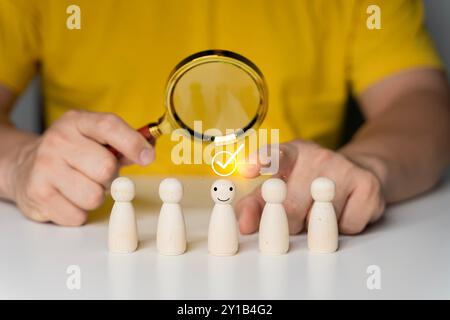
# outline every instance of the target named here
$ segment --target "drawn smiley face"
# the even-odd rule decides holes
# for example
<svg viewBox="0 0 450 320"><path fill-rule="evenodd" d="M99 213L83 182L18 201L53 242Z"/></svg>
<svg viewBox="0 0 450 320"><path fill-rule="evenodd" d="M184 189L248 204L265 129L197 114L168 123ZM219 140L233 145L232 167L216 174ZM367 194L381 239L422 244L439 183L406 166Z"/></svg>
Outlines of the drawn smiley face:
<svg viewBox="0 0 450 320"><path fill-rule="evenodd" d="M234 198L235 194L235 186L231 181L222 179L220 179L215 181L211 187L211 196L213 200L216 204L227 204L231 203Z"/></svg>

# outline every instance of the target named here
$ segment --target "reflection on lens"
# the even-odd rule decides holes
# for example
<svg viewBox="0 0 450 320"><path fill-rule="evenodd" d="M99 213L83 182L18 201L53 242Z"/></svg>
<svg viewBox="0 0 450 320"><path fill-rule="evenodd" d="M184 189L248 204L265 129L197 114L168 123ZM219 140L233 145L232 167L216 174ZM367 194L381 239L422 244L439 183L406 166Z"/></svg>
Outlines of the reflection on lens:
<svg viewBox="0 0 450 320"><path fill-rule="evenodd" d="M207 61L191 68L182 75L174 86L171 99L172 106L174 111L185 127L193 130L195 121L202 121L201 134L210 129L215 128L225 134L227 130L238 130L247 126L254 121L260 107L261 99L259 88L253 77L245 70L236 65L222 61Z"/></svg>

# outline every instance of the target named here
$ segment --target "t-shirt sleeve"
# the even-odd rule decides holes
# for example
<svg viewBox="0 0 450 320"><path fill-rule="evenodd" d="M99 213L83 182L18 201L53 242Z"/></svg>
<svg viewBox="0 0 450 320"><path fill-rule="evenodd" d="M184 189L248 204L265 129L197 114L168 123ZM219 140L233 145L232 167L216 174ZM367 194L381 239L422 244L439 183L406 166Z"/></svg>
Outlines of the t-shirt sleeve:
<svg viewBox="0 0 450 320"><path fill-rule="evenodd" d="M357 1L354 11L350 34L349 78L354 93L358 95L368 87L385 77L403 70L420 67L426 67L442 69L443 66L424 25L424 11L422 2L418 0L373 0L369 1ZM368 29L367 20L374 12L367 13L369 5L377 5L380 10L381 29Z"/></svg>
<svg viewBox="0 0 450 320"><path fill-rule="evenodd" d="M33 1L29 0L0 0L0 84L4 85L16 93L20 93L25 87L36 71L37 64L39 60L39 51L40 43L39 38L38 15Z"/></svg>

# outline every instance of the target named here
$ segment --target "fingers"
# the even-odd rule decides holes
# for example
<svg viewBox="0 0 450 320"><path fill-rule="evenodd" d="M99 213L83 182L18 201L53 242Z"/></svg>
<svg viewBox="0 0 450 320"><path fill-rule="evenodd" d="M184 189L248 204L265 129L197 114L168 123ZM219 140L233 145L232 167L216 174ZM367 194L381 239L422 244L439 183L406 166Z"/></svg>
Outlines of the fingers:
<svg viewBox="0 0 450 320"><path fill-rule="evenodd" d="M260 167L261 167L259 163L249 163L248 161L244 163L240 163L238 167L238 173L242 176L246 178L255 178L259 176L260 174Z"/></svg>
<svg viewBox="0 0 450 320"><path fill-rule="evenodd" d="M313 180L321 176L326 177L334 181L336 185L335 197L332 202L339 222L339 228L342 233L353 234L360 233L370 223L379 219L384 210L384 198L381 192L381 183L371 171L355 163L343 155L321 147L313 143L298 140L279 145L279 153L274 153L272 145L271 156L266 158L253 154L250 158L250 164L242 166L240 172L244 177L251 178L260 175L262 168L270 162L274 161L273 154L279 155L279 172L274 176L286 180L288 190L284 205L288 218L290 234L301 233L308 221L308 215L313 202L310 191ZM240 215L240 228L243 233L250 233L256 231L264 204L258 189L238 203L237 209Z"/></svg>
<svg viewBox="0 0 450 320"><path fill-rule="evenodd" d="M367 172L363 172L356 176L358 179L358 184L348 198L339 221L339 229L341 233L348 234L357 234L362 232L368 224L379 219L384 211L385 207L385 204L381 195L380 184L374 176Z"/></svg>
<svg viewBox="0 0 450 320"><path fill-rule="evenodd" d="M246 178L254 178L263 173L267 175L270 174L285 180L289 175L293 168L298 154L298 149L292 141L291 143L266 145L259 148L257 152L251 154L248 158L246 162L240 164L239 169L239 173Z"/></svg>
<svg viewBox="0 0 450 320"><path fill-rule="evenodd" d="M99 207L104 202L104 190L101 185L91 180L78 171L74 170L68 166L61 165L59 173L53 177L65 177L63 178L58 178L54 179L53 184L60 193L69 201L74 205L86 211L93 210Z"/></svg>
<svg viewBox="0 0 450 320"><path fill-rule="evenodd" d="M259 227L259 223L262 211L265 203L261 195L261 190L259 186L252 192L241 199L240 199L236 205L236 211L238 215L239 221L239 227L242 234L249 234L257 231Z"/></svg>
<svg viewBox="0 0 450 320"><path fill-rule="evenodd" d="M299 147L300 144L294 143L285 143L287 144L282 144L278 146L279 151L278 152L279 166L278 170L274 175L274 176L286 181L288 179L295 167L298 159L300 150Z"/></svg>
<svg viewBox="0 0 450 320"><path fill-rule="evenodd" d="M255 178L259 176L260 175L261 163L259 162L257 153L252 153L245 162L239 163L238 169L238 173L242 176L246 178Z"/></svg>
<svg viewBox="0 0 450 320"><path fill-rule="evenodd" d="M112 180L118 174L118 162L114 155L102 146L87 138L82 136L75 138L78 140L73 143L68 143L61 147L62 151L61 153L63 158L69 166L79 171L87 177L101 185L105 188L108 188ZM83 145L83 152L80 152L79 146Z"/></svg>
<svg viewBox="0 0 450 320"><path fill-rule="evenodd" d="M311 183L319 174L318 167L313 167L312 162L315 157L315 149L311 144L297 142L287 146L282 149L283 159L280 163L280 170L279 177L287 179L287 184L288 190L286 199L284 203L288 219L290 234L296 234L301 232L304 228L307 215L312 204L312 199L310 193L310 187Z"/></svg>
<svg viewBox="0 0 450 320"><path fill-rule="evenodd" d="M335 196L333 200L333 205L338 219L339 219L350 196L354 190L358 185L358 181L359 169L357 168L343 156L339 154L333 154L328 160L325 155L324 161L328 163L322 165L324 169L316 175L313 180L320 176L327 177L335 182ZM311 186L312 181L310 183Z"/></svg>
<svg viewBox="0 0 450 320"><path fill-rule="evenodd" d="M153 160L153 148L140 133L131 128L121 119L115 115L81 111L71 111L66 113L47 130L42 136L31 142L22 149L22 160L15 170L14 193L14 199L18 206L27 216L36 221L51 221L63 225L82 225L86 219L86 211L92 210L100 206L104 199L104 188L108 187L112 179L117 173L119 163L112 153L105 148L105 144L112 146L125 156L124 162L131 161L145 166Z"/></svg>
<svg viewBox="0 0 450 320"><path fill-rule="evenodd" d="M288 218L290 234L295 234L301 232L307 224L309 211L313 202L310 192L311 184L315 178L322 176L332 179L336 184L336 192L333 204L343 233L357 233L362 231L368 223L379 218L384 210L383 198L379 189L380 183L372 173L360 167L342 155L312 143L298 140L280 145L279 150L279 172L274 176L287 181L288 192L284 205ZM243 233L253 232L258 228L259 218L264 205L261 195L255 191L250 195L241 200L237 207L240 214L240 228ZM254 177L259 175L264 164L259 161L251 166L245 166L239 171L246 177Z"/></svg>
<svg viewBox="0 0 450 320"><path fill-rule="evenodd" d="M114 114L102 113L97 113L82 111L72 111L78 114L74 117L77 127L82 134L102 144L107 144L113 147L127 158L134 162L143 166L150 164L154 158L154 149L146 140L142 135L132 128L124 121Z"/></svg>
<svg viewBox="0 0 450 320"><path fill-rule="evenodd" d="M49 198L48 207L41 210L51 221L59 225L64 226L81 226L86 222L87 218L87 213L74 205L69 201L64 198L59 192L55 190L53 195Z"/></svg>
<svg viewBox="0 0 450 320"><path fill-rule="evenodd" d="M46 187L41 189L33 190L34 197L33 206L29 207L21 208L30 219L40 222L45 222L49 221L62 226L81 226L87 221L87 213L70 202L56 189Z"/></svg>
<svg viewBox="0 0 450 320"><path fill-rule="evenodd" d="M311 202L305 183L311 180L311 170L297 170L303 177L295 175L295 179L288 179L296 168L297 160L299 156L299 149L300 143L292 142L278 145L270 145L262 147L255 153L251 155L246 163L240 166L239 173L247 178L253 178L259 176L262 168L272 165L276 162L277 166L274 176L287 181L288 185L288 192L285 204L291 234L297 233L301 231L303 227L303 222ZM260 187L239 202L236 209L240 212L240 226L241 232L245 234L254 232L258 228L260 216L264 205L264 201L261 196Z"/></svg>
<svg viewBox="0 0 450 320"><path fill-rule="evenodd" d="M295 234L301 232L304 227L307 226L309 210L313 202L310 192L310 188L314 179L321 176L327 177L336 183L336 194L333 203L337 216L339 217L346 203L349 196L356 185L353 181L358 169L354 165L341 155L313 144L307 143L303 143L299 145L298 156L294 168L290 174L288 182L288 192L285 205L290 225L290 233Z"/></svg>
<svg viewBox="0 0 450 320"><path fill-rule="evenodd" d="M36 210L32 210L28 211L24 211L24 215L28 217L30 219L37 222L43 223L50 222L50 220L49 218L38 211Z"/></svg>
<svg viewBox="0 0 450 320"><path fill-rule="evenodd" d="M290 234L296 234L302 231L305 219L312 202L309 190L310 183L315 176L315 172L311 170L306 170L297 159L299 165L292 170L290 178L287 182L287 186L288 190L284 205L288 219L289 225L289 230Z"/></svg>
<svg viewBox="0 0 450 320"><path fill-rule="evenodd" d="M308 191L307 184L299 181L288 183L288 191L286 199L284 205L286 212L289 224L289 230L290 234L297 234L301 232L305 226L305 222L307 214L312 203L312 200L310 196Z"/></svg>

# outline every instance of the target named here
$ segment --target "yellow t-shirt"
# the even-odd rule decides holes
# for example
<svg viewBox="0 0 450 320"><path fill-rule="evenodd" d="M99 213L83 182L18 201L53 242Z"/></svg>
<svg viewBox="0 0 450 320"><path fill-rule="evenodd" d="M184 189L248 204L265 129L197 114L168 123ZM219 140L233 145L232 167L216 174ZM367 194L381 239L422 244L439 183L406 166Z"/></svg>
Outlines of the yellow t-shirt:
<svg viewBox="0 0 450 320"><path fill-rule="evenodd" d="M265 128L279 128L281 141L297 138L311 139L330 147L335 147L339 141L345 103L349 90L357 95L369 86L384 77L404 69L421 66L440 67L440 63L423 25L423 9L420 1L404 0L374 0L368 1L346 0L245 0L174 0L168 1L132 0L0 0L0 82L19 94L37 71L42 74L45 108L45 118L48 126L69 109L75 108L116 113L136 128L158 119L164 113L164 91L167 78L173 67L182 59L195 52L214 48L235 51L253 61L264 73L269 89L269 110L264 124ZM146 169L132 167L128 172L166 173L197 172L210 172L206 165L176 166L170 160L170 149L175 143L167 136L157 141L157 161ZM367 26L367 6L376 4L381 10L381 29L370 30ZM79 30L67 29L66 24L70 14L65 11L72 4L78 5L81 11Z"/></svg>

